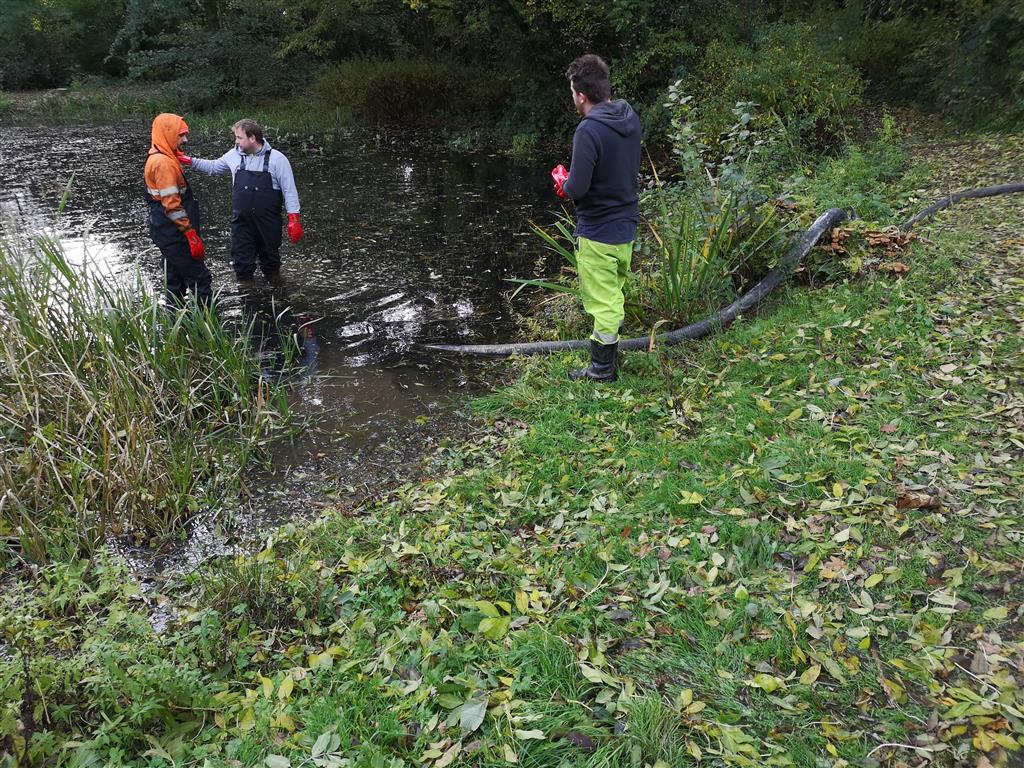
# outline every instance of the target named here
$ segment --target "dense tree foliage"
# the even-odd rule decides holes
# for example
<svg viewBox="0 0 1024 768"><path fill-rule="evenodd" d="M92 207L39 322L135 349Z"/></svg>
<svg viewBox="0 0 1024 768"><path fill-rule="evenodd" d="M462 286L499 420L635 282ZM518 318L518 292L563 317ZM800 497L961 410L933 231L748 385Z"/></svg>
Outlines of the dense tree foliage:
<svg viewBox="0 0 1024 768"><path fill-rule="evenodd" d="M559 82L566 62L583 51L598 51L612 62L617 91L647 107L648 119L668 125L660 105L669 85L682 78L689 92L714 102L712 111L726 121L732 99L762 99L784 118L809 121L811 135L823 129L822 116L805 105L823 87L839 108L859 97L862 82L873 93L953 110L975 122L1024 118L1024 6L1013 0L940 0L742 0L730 4L707 0L329 0L270 0L256 4L230 0L189 0L170 4L153 0L0 0L0 87L7 89L50 87L93 77L126 77L167 87L190 110L232 100L254 101L281 95L332 94L331 89L373 75L374 88L361 87L350 105L337 90L329 100L376 120L409 117L408 98L371 102L392 76L406 97L438 102L435 106L416 105L415 115L442 118L475 113L510 134L537 135L567 110ZM442 82L438 91L436 79L407 82L425 61Z"/></svg>
<svg viewBox="0 0 1024 768"><path fill-rule="evenodd" d="M122 71L119 62L108 58L109 47L124 17L124 1L119 0L0 0L0 77L0 88L15 89L66 85L74 77L81 74L118 74Z"/></svg>

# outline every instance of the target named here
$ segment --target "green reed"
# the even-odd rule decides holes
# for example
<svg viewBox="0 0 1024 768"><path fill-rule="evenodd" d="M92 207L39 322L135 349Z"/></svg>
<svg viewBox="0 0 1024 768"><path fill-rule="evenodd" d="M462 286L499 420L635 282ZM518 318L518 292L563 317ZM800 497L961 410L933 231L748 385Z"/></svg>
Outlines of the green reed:
<svg viewBox="0 0 1024 768"><path fill-rule="evenodd" d="M88 553L109 536L129 533L144 539L170 536L192 513L240 487L241 469L261 452L272 432L290 418L282 388L262 378L247 329L239 335L227 333L215 314L194 307L174 312L163 307L139 274L119 281L70 264L58 243L47 238L0 240L0 482L5 490L0 498L0 544L22 557L37 560Z"/></svg>

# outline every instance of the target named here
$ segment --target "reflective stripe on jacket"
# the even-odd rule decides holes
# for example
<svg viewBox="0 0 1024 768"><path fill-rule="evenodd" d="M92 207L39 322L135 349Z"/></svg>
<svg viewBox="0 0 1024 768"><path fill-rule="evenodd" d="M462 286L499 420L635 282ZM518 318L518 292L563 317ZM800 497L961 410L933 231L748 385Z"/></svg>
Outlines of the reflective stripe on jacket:
<svg viewBox="0 0 1024 768"><path fill-rule="evenodd" d="M181 117L170 113L163 113L154 119L151 132L151 144L144 171L144 180L147 191L153 200L159 200L167 217L183 233L193 228L182 201L182 196L188 187L176 155L180 132L184 123Z"/></svg>

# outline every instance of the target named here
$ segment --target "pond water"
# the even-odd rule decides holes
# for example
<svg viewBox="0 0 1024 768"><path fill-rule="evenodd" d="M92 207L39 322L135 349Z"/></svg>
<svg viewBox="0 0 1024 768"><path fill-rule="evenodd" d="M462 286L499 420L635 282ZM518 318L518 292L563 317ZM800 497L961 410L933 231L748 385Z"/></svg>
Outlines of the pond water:
<svg viewBox="0 0 1024 768"><path fill-rule="evenodd" d="M310 484L368 485L399 472L438 434L437 417L472 390L479 373L470 363L417 353L415 343L510 340L516 334L507 278L533 276L548 268L546 253L527 226L530 219L552 220L557 207L543 163L520 164L497 155L447 153L400 141L383 144L371 134L353 134L332 154L307 154L286 146L300 192L305 238L297 245L283 244L283 285L271 286L258 274L255 284L243 289L236 281L228 261L231 177L209 177L185 171L201 204L208 263L227 318L264 318L286 306L297 322L309 322L308 373L290 382L296 416L309 425L295 442L275 448L274 477L253 473L253 490L309 501L298 489ZM149 142L149 124L140 122L114 126L0 127L0 220L20 219L30 230L50 226L66 185L74 177L57 232L70 255L114 272L139 266L156 286L162 281L158 255L148 238L141 172ZM222 137L194 136L188 153L214 159L233 145L227 129Z"/></svg>

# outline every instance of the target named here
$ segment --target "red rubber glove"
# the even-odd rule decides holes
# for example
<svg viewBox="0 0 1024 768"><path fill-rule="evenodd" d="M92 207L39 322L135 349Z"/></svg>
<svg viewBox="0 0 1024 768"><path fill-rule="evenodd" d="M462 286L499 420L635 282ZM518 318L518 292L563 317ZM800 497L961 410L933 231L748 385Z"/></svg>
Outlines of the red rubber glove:
<svg viewBox="0 0 1024 768"><path fill-rule="evenodd" d="M290 213L288 216L288 222L287 229L289 238L294 245L299 242L303 235L303 229L300 220L300 214L296 213Z"/></svg>
<svg viewBox="0 0 1024 768"><path fill-rule="evenodd" d="M561 163L551 171L551 176L554 181L554 191L558 197L565 199L567 196L563 188L565 181L569 179L569 174L566 168Z"/></svg>
<svg viewBox="0 0 1024 768"><path fill-rule="evenodd" d="M192 157L186 155L179 151L175 153L180 164L187 166L191 166L192 162Z"/></svg>
<svg viewBox="0 0 1024 768"><path fill-rule="evenodd" d="M194 230L188 230L185 234L190 248L191 256L194 260L200 261L205 258L205 247L198 233Z"/></svg>

